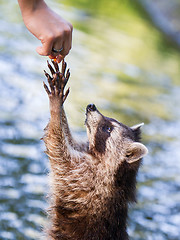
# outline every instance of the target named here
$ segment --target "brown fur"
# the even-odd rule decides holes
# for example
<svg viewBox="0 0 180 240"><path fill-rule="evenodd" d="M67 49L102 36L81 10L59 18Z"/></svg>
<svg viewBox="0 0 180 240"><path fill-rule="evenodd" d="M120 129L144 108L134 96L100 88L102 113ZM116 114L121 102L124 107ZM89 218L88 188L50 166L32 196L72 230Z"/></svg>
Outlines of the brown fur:
<svg viewBox="0 0 180 240"><path fill-rule="evenodd" d="M69 92L68 89L64 95L64 89L70 75L68 70L65 77L66 63L62 62L62 73L60 73L57 63L53 62L54 68L48 63L52 76L44 72L48 79L49 88L44 84L45 89L49 96L51 117L48 125L45 130L45 134L44 138L51 167L50 172L51 197L50 201L51 207L49 216L51 223L48 233L48 239L57 240L128 240L128 235L126 229L126 223L128 208L128 203L135 201L135 188L137 172L141 162L141 158L146 154L147 150L142 144L138 143L140 134L139 127L132 129L124 125L113 119L105 117L96 109L95 105L88 105L86 112L86 123L89 142L85 143L77 143L73 138L70 132L65 113L63 108L63 104Z"/></svg>

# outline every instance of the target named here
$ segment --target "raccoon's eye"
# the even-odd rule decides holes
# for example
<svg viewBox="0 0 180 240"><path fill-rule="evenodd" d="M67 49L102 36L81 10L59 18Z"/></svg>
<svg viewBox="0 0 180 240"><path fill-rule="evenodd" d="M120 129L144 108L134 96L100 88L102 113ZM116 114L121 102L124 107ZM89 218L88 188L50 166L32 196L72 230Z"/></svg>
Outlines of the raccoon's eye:
<svg viewBox="0 0 180 240"><path fill-rule="evenodd" d="M112 129L112 127L108 126L103 126L102 129L104 132L111 133Z"/></svg>

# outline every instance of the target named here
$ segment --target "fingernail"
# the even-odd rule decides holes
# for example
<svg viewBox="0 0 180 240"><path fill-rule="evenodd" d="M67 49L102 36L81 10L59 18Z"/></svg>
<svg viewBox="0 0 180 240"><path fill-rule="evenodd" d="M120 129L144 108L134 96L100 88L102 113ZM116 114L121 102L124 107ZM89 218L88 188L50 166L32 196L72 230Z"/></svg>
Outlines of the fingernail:
<svg viewBox="0 0 180 240"><path fill-rule="evenodd" d="M59 63L65 58L61 55L57 56L56 61L57 59L58 64Z"/></svg>

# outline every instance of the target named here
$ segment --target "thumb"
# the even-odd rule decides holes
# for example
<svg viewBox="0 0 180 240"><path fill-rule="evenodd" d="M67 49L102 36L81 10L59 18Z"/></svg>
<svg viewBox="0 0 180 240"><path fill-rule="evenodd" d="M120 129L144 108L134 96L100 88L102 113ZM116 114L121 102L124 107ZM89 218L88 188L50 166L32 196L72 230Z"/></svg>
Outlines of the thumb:
<svg viewBox="0 0 180 240"><path fill-rule="evenodd" d="M43 43L42 46L38 46L36 49L36 50L39 55L46 56L50 55L52 51L52 43L50 43L46 42L48 43Z"/></svg>
<svg viewBox="0 0 180 240"><path fill-rule="evenodd" d="M45 56L44 53L42 46L38 46L36 49L36 52L40 55Z"/></svg>

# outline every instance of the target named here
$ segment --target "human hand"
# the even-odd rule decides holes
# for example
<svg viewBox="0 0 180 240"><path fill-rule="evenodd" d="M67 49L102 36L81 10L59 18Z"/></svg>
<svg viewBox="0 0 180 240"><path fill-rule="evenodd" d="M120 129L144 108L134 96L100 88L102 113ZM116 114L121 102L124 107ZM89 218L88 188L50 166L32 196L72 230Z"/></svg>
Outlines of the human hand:
<svg viewBox="0 0 180 240"><path fill-rule="evenodd" d="M21 8L23 19L26 26L31 33L41 41L42 46L38 46L36 50L39 54L44 56L48 56L52 59L56 59L58 63L68 54L71 48L72 42L72 32L73 28L71 24L54 12L48 7L44 1L40 0L32 1L34 0L27 0L27 4L25 5L26 0L23 1L19 0L19 4ZM56 52L52 51L53 48L57 50L63 48L61 52ZM32 2L34 4L29 7L27 6Z"/></svg>

